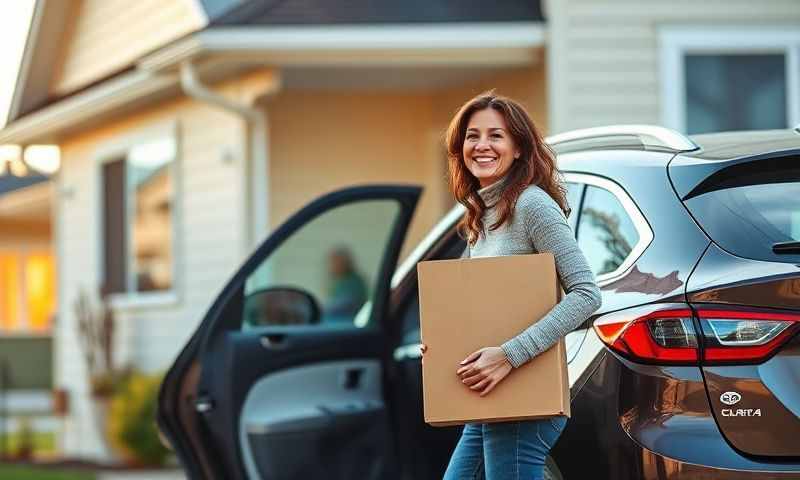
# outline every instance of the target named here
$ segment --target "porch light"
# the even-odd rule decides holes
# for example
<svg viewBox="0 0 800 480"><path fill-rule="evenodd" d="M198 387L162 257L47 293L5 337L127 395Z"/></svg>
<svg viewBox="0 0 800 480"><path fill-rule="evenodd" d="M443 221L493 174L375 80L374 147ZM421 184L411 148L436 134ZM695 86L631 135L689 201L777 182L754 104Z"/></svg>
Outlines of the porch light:
<svg viewBox="0 0 800 480"><path fill-rule="evenodd" d="M51 175L57 172L60 166L60 148L55 145L28 145L24 151L24 163L37 172L46 175Z"/></svg>
<svg viewBox="0 0 800 480"><path fill-rule="evenodd" d="M51 175L57 171L60 165L60 149L54 145L32 145L24 147L12 144L0 145L0 177L7 176L24 177L30 175Z"/></svg>

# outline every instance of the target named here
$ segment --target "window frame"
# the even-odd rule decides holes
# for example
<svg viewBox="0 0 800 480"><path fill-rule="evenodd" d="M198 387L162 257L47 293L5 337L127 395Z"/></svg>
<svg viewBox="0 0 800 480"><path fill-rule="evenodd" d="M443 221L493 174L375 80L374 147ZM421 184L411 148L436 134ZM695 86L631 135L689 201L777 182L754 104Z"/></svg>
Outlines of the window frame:
<svg viewBox="0 0 800 480"><path fill-rule="evenodd" d="M751 25L693 25L691 26L667 26L659 28L660 69L659 76L661 95L661 121L663 125L686 133L686 93L684 56L688 54L705 54L712 55L735 54L783 54L785 58L786 86L787 92L786 116L789 129L800 123L800 30L784 25L772 25L755 27Z"/></svg>
<svg viewBox="0 0 800 480"><path fill-rule="evenodd" d="M130 221L132 208L129 192L130 182L126 175L124 203L127 217L125 222L126 254L126 291L109 294L108 299L113 309L129 309L170 306L178 304L183 286L182 270L183 258L179 247L182 243L181 213L182 157L182 150L179 125L177 120L159 123L120 135L101 145L97 148L94 155L95 185L95 216L97 220L95 230L96 244L100 247L96 251L98 290L105 277L105 227L103 223L104 201L103 168L106 164L121 160L127 162L128 153L135 147L154 140L168 138L174 142L175 154L169 168L172 185L171 224L172 252L172 286L168 290L148 292L133 291L135 287L133 270L134 262L132 246L133 234Z"/></svg>
<svg viewBox="0 0 800 480"><path fill-rule="evenodd" d="M588 174L567 172L563 174L565 181L604 189L613 195L620 203L632 222L640 238L625 259L616 270L595 276L597 283L602 286L615 280L626 273L631 266L638 260L653 240L654 236L652 229L646 219L632 199L622 187L609 179ZM584 188L580 205L579 216L585 204L586 189ZM575 230L576 240L580 235L580 219L578 216Z"/></svg>

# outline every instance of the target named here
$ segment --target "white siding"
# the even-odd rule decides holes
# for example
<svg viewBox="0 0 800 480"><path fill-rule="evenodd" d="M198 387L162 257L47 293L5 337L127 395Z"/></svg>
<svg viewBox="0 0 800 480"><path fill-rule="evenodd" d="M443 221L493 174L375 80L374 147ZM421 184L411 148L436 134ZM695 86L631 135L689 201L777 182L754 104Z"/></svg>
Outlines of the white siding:
<svg viewBox="0 0 800 480"><path fill-rule="evenodd" d="M550 37L549 46L551 121L554 133L572 129L618 123L661 123L658 29L663 26L684 25L760 25L767 31L772 27L796 25L800 30L800 3L796 0L708 0L700 2L692 0L677 0L666 2L627 0L553 0L548 3Z"/></svg>
<svg viewBox="0 0 800 480"><path fill-rule="evenodd" d="M102 451L92 427L84 365L77 337L73 304L81 288L95 294L101 281L102 246L99 226L101 222L100 162L104 152L114 149L114 144L135 137L145 138L155 125L167 125L154 131L160 135L177 125L179 147L176 198L177 227L174 247L177 260L177 284L174 301L156 305L134 304L117 310L117 359L119 364L128 364L149 372L164 372L198 324L203 314L244 256L241 181L245 125L240 119L214 108L188 101L176 101L155 111L138 114L89 133L66 139L62 144L62 169L59 175L58 215L59 269L60 273L59 318L56 346L56 384L71 391L72 415L66 425L62 440L66 455L95 456ZM232 154L232 161L224 162L222 152L225 147Z"/></svg>
<svg viewBox="0 0 800 480"><path fill-rule="evenodd" d="M203 26L206 20L195 6L195 0L83 0L72 10L73 18L64 20L69 22L61 64L51 84L51 93L59 95L70 92L128 66L139 57Z"/></svg>

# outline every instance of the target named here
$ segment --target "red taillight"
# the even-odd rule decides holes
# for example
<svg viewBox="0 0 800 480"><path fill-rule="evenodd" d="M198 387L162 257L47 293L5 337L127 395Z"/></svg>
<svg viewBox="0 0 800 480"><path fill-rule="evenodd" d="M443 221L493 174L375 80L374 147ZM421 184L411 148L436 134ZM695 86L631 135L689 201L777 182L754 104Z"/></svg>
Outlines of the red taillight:
<svg viewBox="0 0 800 480"><path fill-rule="evenodd" d="M704 338L704 363L759 363L775 353L800 327L800 314L794 314L753 310L740 310L699 308L697 312Z"/></svg>
<svg viewBox="0 0 800 480"><path fill-rule="evenodd" d="M800 314L746 309L738 310L700 307L696 313L703 334L698 334L695 330L692 311L684 304L653 304L607 314L595 321L594 328L601 340L614 351L633 360L648 363L679 364L697 364L702 355L702 364L719 364L758 363L767 359L800 329ZM702 338L702 346L698 342L698 338Z"/></svg>
<svg viewBox="0 0 800 480"><path fill-rule="evenodd" d="M650 363L679 364L689 363L696 364L698 360L698 345L691 311L686 305L676 304L655 304L607 314L595 321L594 328L601 340L613 350L635 360Z"/></svg>

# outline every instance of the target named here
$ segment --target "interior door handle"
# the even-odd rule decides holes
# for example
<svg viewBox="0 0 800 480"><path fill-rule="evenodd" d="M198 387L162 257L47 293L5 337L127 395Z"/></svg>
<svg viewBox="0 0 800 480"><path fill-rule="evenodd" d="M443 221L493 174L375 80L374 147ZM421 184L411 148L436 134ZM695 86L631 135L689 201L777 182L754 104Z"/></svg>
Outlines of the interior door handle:
<svg viewBox="0 0 800 480"><path fill-rule="evenodd" d="M341 384L343 388L347 390L354 390L358 389L361 384L364 374L365 368L349 368L344 371Z"/></svg>
<svg viewBox="0 0 800 480"><path fill-rule="evenodd" d="M267 334L260 337L260 341L261 345L265 348L270 349L281 349L286 347L287 343L287 334Z"/></svg>

